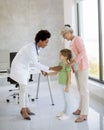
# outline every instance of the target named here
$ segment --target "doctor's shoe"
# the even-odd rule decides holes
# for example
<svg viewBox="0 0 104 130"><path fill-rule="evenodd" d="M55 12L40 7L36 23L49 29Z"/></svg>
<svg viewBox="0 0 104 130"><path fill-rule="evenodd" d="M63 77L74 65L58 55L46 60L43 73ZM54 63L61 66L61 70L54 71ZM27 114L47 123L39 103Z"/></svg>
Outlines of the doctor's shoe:
<svg viewBox="0 0 104 130"><path fill-rule="evenodd" d="M26 113L27 111L28 115L32 116L30 115L35 115L35 113L31 112L29 108L26 108Z"/></svg>
<svg viewBox="0 0 104 130"><path fill-rule="evenodd" d="M69 116L66 114L64 114L57 119L61 120L65 120L69 119Z"/></svg>
<svg viewBox="0 0 104 130"><path fill-rule="evenodd" d="M31 120L30 116L29 118L27 111L26 113L26 108L22 108L22 110L20 112L22 116L25 120Z"/></svg>

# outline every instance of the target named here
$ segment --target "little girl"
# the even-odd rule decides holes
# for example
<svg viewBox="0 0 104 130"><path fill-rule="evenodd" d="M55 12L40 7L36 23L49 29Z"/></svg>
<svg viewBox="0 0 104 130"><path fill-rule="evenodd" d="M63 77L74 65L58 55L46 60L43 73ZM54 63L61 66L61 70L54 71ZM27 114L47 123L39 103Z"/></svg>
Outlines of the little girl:
<svg viewBox="0 0 104 130"><path fill-rule="evenodd" d="M69 118L67 111L68 113L68 99L69 101L68 97L69 93L68 93L70 88L71 82L71 67L67 67L67 65L70 61L72 57L71 51L67 49L64 49L60 51L60 61L59 66L63 67L62 68L59 72L55 72L49 73L49 75L53 75L58 73L58 81L60 86L62 90L64 102L64 109L62 113L61 111L61 113L57 115L57 118L60 120L64 120Z"/></svg>

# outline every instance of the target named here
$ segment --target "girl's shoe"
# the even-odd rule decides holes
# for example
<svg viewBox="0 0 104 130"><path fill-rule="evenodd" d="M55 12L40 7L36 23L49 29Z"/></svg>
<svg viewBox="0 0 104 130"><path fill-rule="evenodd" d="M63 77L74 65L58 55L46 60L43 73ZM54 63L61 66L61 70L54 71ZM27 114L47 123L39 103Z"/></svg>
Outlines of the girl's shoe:
<svg viewBox="0 0 104 130"><path fill-rule="evenodd" d="M69 116L68 115L64 113L65 114L61 114L63 115L58 118L60 120L65 120L69 119Z"/></svg>
<svg viewBox="0 0 104 130"><path fill-rule="evenodd" d="M77 123L82 122L86 120L87 120L87 115L81 115L74 121Z"/></svg>
<svg viewBox="0 0 104 130"><path fill-rule="evenodd" d="M63 112L60 113L55 116L58 117L59 117L63 115L65 113Z"/></svg>
<svg viewBox="0 0 104 130"><path fill-rule="evenodd" d="M81 111L78 109L74 112L72 113L75 115L80 115Z"/></svg>

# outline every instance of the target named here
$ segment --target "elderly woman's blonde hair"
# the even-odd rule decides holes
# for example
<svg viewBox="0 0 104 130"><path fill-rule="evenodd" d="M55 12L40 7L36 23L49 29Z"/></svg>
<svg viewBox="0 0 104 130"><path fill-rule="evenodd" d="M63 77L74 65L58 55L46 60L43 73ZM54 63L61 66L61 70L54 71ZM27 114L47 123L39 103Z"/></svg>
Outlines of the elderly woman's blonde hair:
<svg viewBox="0 0 104 130"><path fill-rule="evenodd" d="M61 31L61 35L63 36L68 32L74 33L73 32L73 30L71 26L67 24L65 25L64 26Z"/></svg>

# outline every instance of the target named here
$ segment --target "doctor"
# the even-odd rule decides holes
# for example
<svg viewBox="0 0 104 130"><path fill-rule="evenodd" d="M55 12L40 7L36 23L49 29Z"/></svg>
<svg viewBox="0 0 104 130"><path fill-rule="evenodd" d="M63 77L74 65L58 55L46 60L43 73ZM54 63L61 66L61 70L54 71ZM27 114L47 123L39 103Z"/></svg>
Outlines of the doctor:
<svg viewBox="0 0 104 130"><path fill-rule="evenodd" d="M49 70L52 70L52 66L50 69L48 66L42 65L43 64L39 63L38 58L39 52L39 48L45 48L47 45L49 41L49 39L51 36L50 32L46 30L41 30L36 34L35 38L35 42L33 43L31 43L26 45L22 48L20 50L15 57L12 63L10 77L14 80L19 83L20 89L19 103L20 103L21 110L20 112L23 118L27 120L31 120L32 119L28 116L31 115L36 115L30 111L28 104L29 103L28 98L28 93L27 88L29 76L29 65L30 63L34 63L35 67L40 70L41 70L43 75L46 75ZM57 69L57 68L58 67L54 68Z"/></svg>

